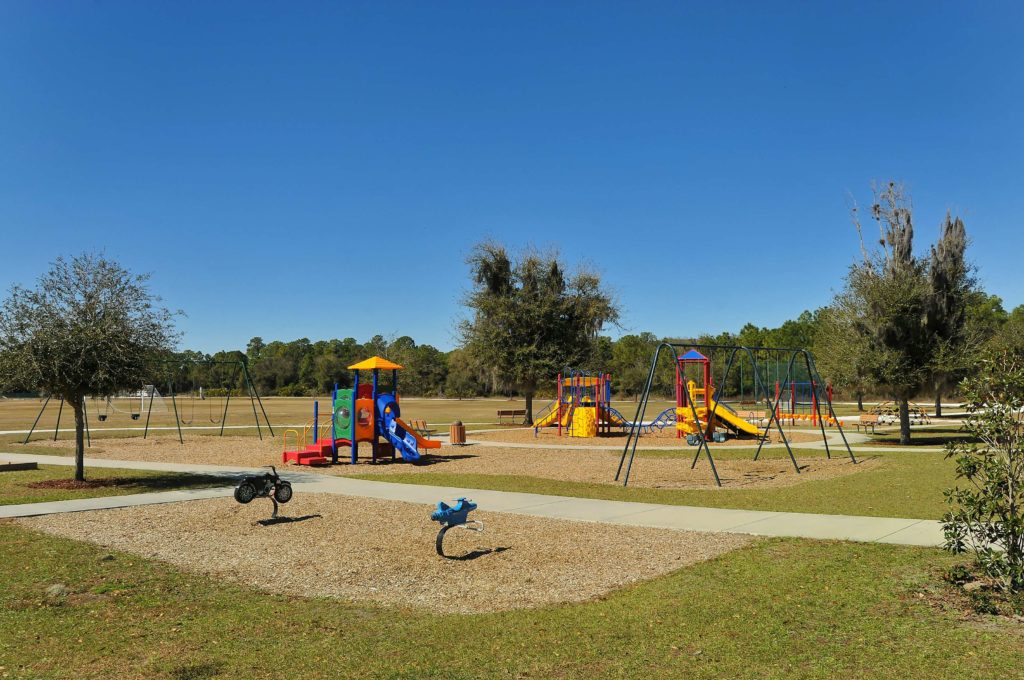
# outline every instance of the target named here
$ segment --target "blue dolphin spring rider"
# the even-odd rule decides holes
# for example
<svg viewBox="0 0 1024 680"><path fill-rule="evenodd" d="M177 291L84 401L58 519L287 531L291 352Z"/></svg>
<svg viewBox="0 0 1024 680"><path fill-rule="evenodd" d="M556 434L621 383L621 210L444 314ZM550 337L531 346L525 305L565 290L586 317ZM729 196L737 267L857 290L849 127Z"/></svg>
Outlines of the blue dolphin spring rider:
<svg viewBox="0 0 1024 680"><path fill-rule="evenodd" d="M437 536L435 546L437 554L442 557L447 557L443 551L443 539L448 530L454 527L481 532L485 528L482 521L468 519L468 514L477 508L477 504L466 498L458 498L454 505L450 506L442 501L438 502L436 510L431 514L431 520L439 522L441 527Z"/></svg>

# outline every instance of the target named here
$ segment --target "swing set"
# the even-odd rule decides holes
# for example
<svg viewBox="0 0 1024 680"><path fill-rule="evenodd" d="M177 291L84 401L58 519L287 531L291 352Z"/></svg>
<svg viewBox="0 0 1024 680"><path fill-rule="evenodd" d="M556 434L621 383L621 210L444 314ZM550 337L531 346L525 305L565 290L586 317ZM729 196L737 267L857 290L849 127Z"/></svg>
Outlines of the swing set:
<svg viewBox="0 0 1024 680"><path fill-rule="evenodd" d="M659 358L672 356L677 386L677 413L696 428L688 437L698 448L690 467L694 469L702 453L707 457L716 485L722 486L708 442L712 437L717 417L730 408L723 401L729 399L745 404L765 403L764 429L757 434L758 444L753 460L758 459L774 425L797 474L801 472L782 424L786 421L807 420L820 429L827 459L831 459L831 450L825 430L826 424L836 426L852 464L857 462L833 408L831 389L821 379L810 351L803 349L661 342L654 353L648 377L637 407L614 480L628 484L644 417L659 370ZM698 392L703 398L706 408L700 408L695 399L678 397L678 384L692 384L691 393ZM687 379L692 366L697 366L702 375L692 380ZM806 419L796 409L809 404L810 416ZM783 393L790 397L786 413L781 407ZM717 386L712 376L722 365ZM696 389L697 379L701 380L700 389Z"/></svg>
<svg viewBox="0 0 1024 680"><path fill-rule="evenodd" d="M227 389L223 397L207 398L199 384L197 367L207 367L227 366L235 368L228 383L237 382L238 376L242 377L251 407L259 438L263 440L263 424L273 438L275 435L261 399L250 377L247 360L243 358L237 360L170 360L153 362L155 374L166 377L167 394L171 401L179 443L184 444L182 425L189 426L195 422L198 413L201 419L208 419L212 425L220 425L219 436L224 436L232 390ZM143 387L138 393L129 397L129 407L127 411L116 406L113 395L104 397L102 409L97 414L97 420L105 423L115 414L125 414L133 421L139 421L145 411L144 439L148 438L154 402L161 398L154 384ZM23 443L29 442L53 395L46 397L38 414ZM186 393L180 409L176 384L191 384L191 390ZM57 441L64 402L61 398L52 440ZM87 445L91 446L87 405L82 404L86 413L85 422ZM196 401L208 401L207 416L203 416L204 409L196 406Z"/></svg>

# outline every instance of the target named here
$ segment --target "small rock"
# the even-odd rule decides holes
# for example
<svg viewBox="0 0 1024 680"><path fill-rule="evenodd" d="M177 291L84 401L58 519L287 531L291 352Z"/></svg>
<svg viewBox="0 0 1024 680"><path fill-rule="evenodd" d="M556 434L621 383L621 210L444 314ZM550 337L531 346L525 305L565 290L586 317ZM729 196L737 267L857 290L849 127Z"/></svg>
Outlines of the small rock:
<svg viewBox="0 0 1024 680"><path fill-rule="evenodd" d="M983 588L984 584L978 581L970 581L972 582L965 583L962 587L963 590L968 593L977 591Z"/></svg>
<svg viewBox="0 0 1024 680"><path fill-rule="evenodd" d="M45 591L48 598L63 598L70 594L71 591L63 584L58 584L50 585Z"/></svg>
<svg viewBox="0 0 1024 680"><path fill-rule="evenodd" d="M99 561L104 562L108 561L112 561L116 558L111 554L105 554L99 558Z"/></svg>

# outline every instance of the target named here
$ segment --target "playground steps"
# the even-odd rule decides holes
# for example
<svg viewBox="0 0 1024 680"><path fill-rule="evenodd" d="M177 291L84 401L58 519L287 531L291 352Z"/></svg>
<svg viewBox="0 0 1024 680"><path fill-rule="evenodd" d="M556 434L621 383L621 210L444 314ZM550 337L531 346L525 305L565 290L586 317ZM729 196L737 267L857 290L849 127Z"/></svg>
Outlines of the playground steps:
<svg viewBox="0 0 1024 680"><path fill-rule="evenodd" d="M297 465L307 465L311 466L326 465L330 464L333 453L334 443L328 439L322 439L300 451L285 451L282 455L282 463L293 463ZM350 442L346 439L338 439L336 442L338 446L349 446Z"/></svg>

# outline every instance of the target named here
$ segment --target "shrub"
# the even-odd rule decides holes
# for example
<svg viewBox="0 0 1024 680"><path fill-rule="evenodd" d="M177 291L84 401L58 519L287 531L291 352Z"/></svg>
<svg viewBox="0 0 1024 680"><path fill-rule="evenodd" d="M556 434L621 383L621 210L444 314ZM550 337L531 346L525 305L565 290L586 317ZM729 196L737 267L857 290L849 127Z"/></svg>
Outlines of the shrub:
<svg viewBox="0 0 1024 680"><path fill-rule="evenodd" d="M963 429L980 444L956 442L947 445L947 458L955 458L957 479L968 483L946 490L945 497L951 508L943 518L946 548L954 553L972 552L978 567L1007 597L1024 590L1024 453L1021 449L1024 406L1024 355L1006 352L982 361L978 373L963 383L963 392L969 414ZM984 603L975 603L977 607L984 608Z"/></svg>

